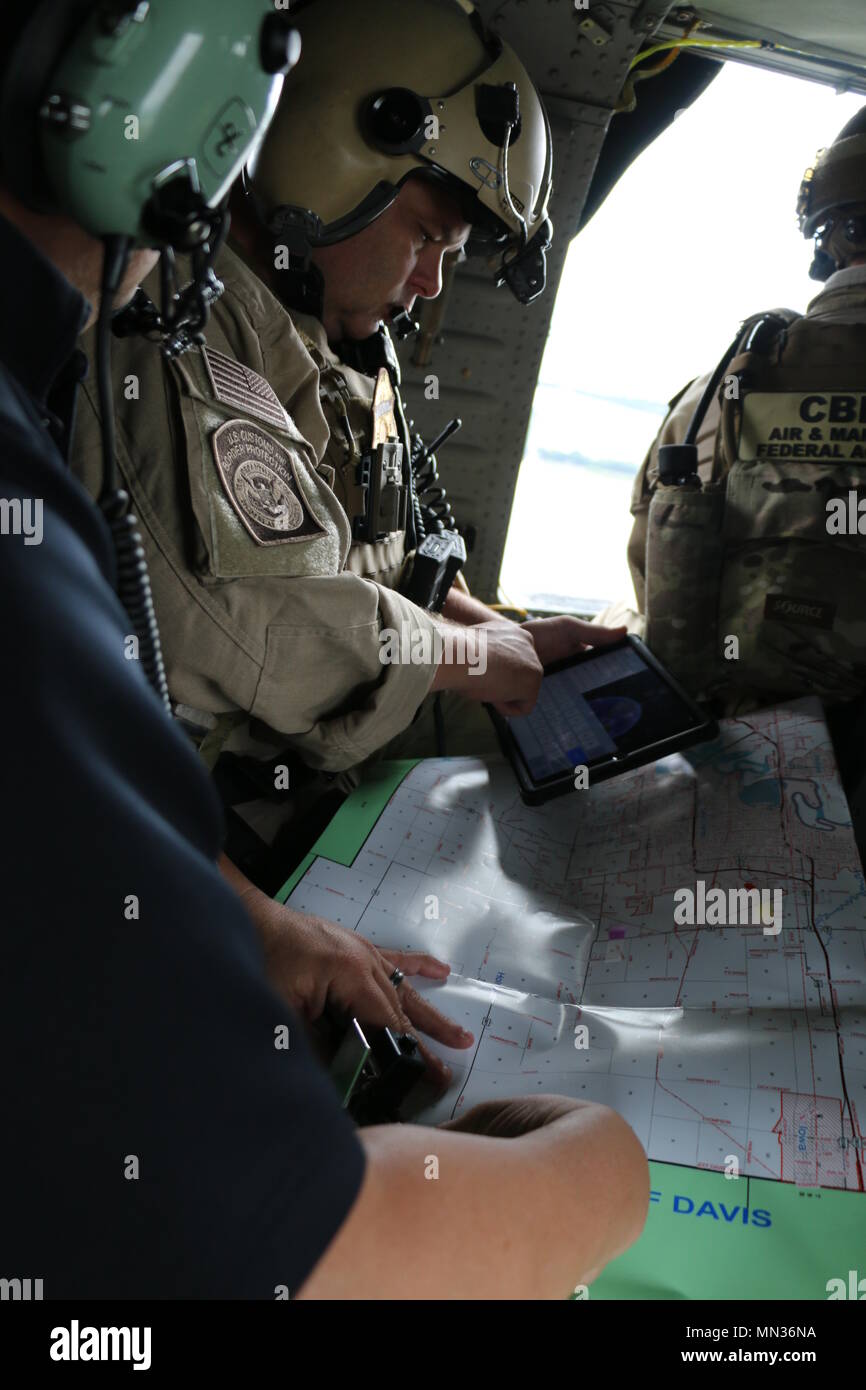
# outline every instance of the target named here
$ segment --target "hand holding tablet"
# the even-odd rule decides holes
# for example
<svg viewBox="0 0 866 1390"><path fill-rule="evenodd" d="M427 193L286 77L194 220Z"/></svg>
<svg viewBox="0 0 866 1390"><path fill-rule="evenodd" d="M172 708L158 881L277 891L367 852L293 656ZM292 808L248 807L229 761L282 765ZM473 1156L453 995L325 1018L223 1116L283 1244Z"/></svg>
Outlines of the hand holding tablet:
<svg viewBox="0 0 866 1390"><path fill-rule="evenodd" d="M654 658L646 646L632 635L619 642L590 650L546 668L538 700L530 714L507 718L490 709L504 751L515 769L523 800L536 805L575 788L575 769L586 767L590 785L716 736L719 729Z"/></svg>

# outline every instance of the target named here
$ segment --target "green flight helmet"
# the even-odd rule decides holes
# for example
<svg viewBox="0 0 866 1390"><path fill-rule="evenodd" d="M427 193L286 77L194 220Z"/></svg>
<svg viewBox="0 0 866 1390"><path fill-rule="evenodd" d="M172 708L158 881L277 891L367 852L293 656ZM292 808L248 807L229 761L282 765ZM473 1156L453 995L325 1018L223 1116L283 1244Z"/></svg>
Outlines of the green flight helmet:
<svg viewBox="0 0 866 1390"><path fill-rule="evenodd" d="M866 253L866 105L843 128L831 146L819 150L812 165L805 171L798 195L797 212L800 230L807 239L817 238L815 256L810 274L814 279L825 280L835 269L843 267L851 256Z"/></svg>
<svg viewBox="0 0 866 1390"><path fill-rule="evenodd" d="M459 196L474 230L469 248L497 254L496 283L506 282L524 304L545 288L545 253L553 236L548 211L552 179L552 143L548 118L534 83L511 47L485 29L469 0L314 0L305 8L292 8L292 18L302 37L304 59L282 99L267 138L247 166L247 180L260 220L297 255L308 255L310 247L329 245L360 232L388 207L407 178L422 173L441 180Z"/></svg>
<svg viewBox="0 0 866 1390"><path fill-rule="evenodd" d="M285 73L299 55L299 40L288 19L263 0L45 0L22 27L4 72L0 129L0 159L6 184L29 206L44 213L64 212L95 237L124 236L139 244L190 249L208 238L211 212L224 202L230 186L263 137L276 108Z"/></svg>

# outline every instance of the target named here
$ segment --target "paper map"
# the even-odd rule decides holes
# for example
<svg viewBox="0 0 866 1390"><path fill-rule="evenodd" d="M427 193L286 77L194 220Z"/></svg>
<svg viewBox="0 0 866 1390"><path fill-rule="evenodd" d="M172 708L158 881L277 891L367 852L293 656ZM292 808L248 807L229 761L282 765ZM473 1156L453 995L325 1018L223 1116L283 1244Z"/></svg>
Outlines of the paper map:
<svg viewBox="0 0 866 1390"><path fill-rule="evenodd" d="M445 1052L455 1081L442 1101L414 1118L432 1124L490 1096L554 1092L607 1103L629 1120L657 1171L678 1181L655 1186L653 1202L686 1225L748 1231L753 1240L777 1221L770 1196L822 1198L845 1193L839 1230L856 1229L866 1273L866 887L826 726L818 701L806 700L724 723L718 741L537 807L523 806L509 765L469 759L428 759L411 768L350 854L315 853L288 897L291 906L330 918L383 946L430 951L452 965L450 981L430 988L438 1005L476 1035L473 1049ZM718 925L678 925L674 895L683 889L737 903L731 889L781 890L780 930L767 915L738 920L734 906ZM679 1176L686 1169L705 1176L716 1196L696 1197Z"/></svg>

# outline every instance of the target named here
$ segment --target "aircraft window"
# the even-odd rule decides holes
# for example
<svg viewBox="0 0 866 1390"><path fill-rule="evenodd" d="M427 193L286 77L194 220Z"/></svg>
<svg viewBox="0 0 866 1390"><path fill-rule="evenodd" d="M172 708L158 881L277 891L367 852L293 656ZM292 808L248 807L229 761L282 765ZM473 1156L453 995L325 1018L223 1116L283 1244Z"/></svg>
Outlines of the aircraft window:
<svg viewBox="0 0 866 1390"><path fill-rule="evenodd" d="M742 317L781 305L802 311L821 286L807 277L812 251L799 232L794 211L801 176L819 146L827 145L864 102L863 94L836 95L829 87L729 62L709 89L637 159L569 249L542 362L501 570L501 597L517 605L595 614L615 600L635 601L626 559L632 481L666 411L666 402L692 378L714 367Z"/></svg>

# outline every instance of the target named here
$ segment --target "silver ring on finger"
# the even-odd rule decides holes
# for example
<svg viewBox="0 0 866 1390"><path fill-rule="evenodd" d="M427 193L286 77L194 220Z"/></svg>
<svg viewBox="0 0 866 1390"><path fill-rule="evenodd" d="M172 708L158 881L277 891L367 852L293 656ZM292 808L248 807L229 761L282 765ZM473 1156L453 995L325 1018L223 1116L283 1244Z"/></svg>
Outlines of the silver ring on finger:
<svg viewBox="0 0 866 1390"><path fill-rule="evenodd" d="M389 981L395 989L399 989L399 987L405 977L403 972L399 968L395 968L389 977Z"/></svg>

